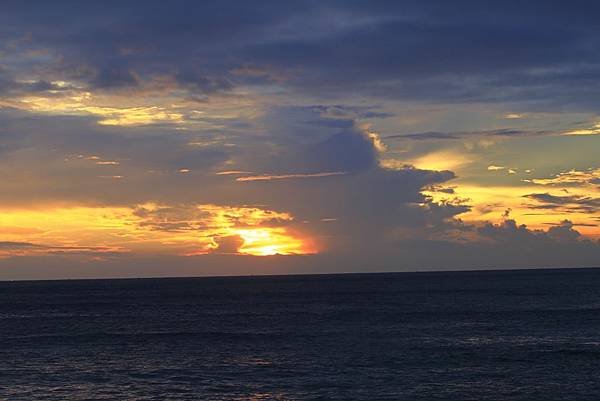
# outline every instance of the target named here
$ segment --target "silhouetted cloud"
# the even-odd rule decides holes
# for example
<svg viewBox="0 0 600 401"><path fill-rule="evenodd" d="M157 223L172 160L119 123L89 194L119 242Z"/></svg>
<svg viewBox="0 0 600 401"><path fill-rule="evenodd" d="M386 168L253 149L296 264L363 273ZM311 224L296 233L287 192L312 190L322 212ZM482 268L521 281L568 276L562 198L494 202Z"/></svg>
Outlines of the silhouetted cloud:
<svg viewBox="0 0 600 401"><path fill-rule="evenodd" d="M569 209L582 210L592 212L600 210L600 198L577 195L572 195L558 196L547 193L534 193L532 194L525 195L526 198L537 201L540 204L532 206L532 208L549 209Z"/></svg>

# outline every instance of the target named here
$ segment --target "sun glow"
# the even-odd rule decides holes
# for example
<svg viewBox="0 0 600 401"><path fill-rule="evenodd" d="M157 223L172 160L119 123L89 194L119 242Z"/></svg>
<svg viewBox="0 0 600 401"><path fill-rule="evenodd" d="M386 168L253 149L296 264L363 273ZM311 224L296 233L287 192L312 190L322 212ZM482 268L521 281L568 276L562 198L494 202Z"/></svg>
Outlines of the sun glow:
<svg viewBox="0 0 600 401"><path fill-rule="evenodd" d="M440 151L436 152L430 153L415 158L406 160L392 159L383 159L379 161L382 168L394 170L403 169L410 165L420 169L441 171L442 170L449 170L456 171L471 163L472 161L469 157L463 154L451 151Z"/></svg>
<svg viewBox="0 0 600 401"><path fill-rule="evenodd" d="M168 205L144 204L131 207L51 207L40 209L10 209L0 210L0 257L34 255L48 253L75 254L120 253L194 255L214 253L250 255L259 256L315 253L314 246L307 236L290 228L293 224L293 218L290 214L252 207L229 207L214 205ZM221 248L221 238L239 238L234 247Z"/></svg>
<svg viewBox="0 0 600 401"><path fill-rule="evenodd" d="M283 228L259 228L257 229L246 229L236 230L235 232L243 241L243 245L239 248L239 253L258 256L301 254L314 253L314 251L307 246L306 242L289 235Z"/></svg>

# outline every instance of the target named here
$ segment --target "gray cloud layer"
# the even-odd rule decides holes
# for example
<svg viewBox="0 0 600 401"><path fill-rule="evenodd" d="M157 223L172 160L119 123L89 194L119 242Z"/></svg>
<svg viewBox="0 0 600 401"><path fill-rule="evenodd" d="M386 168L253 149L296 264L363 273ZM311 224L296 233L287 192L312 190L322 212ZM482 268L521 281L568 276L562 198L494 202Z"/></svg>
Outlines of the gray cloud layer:
<svg viewBox="0 0 600 401"><path fill-rule="evenodd" d="M176 1L167 3L156 1L145 2L143 7L133 1L94 5L71 1L23 3L14 1L6 2L0 20L7 75L17 75L26 71L81 80L91 88L102 89L133 87L154 74L170 74L181 87L198 94L225 92L239 85L276 82L319 97L346 96L348 92L391 98L434 101L516 102L529 104L530 108L573 108L593 110L597 107L599 60L596 50L599 34L594 16L599 5L591 1L527 3L509 1L486 3L464 0L460 2L373 1L363 2L327 0L290 4L268 1L255 2L233 1L204 2ZM50 85L42 79L19 89L5 77L0 88L16 90L43 90ZM233 73L244 69L254 72L250 74ZM26 50L32 56L19 58Z"/></svg>

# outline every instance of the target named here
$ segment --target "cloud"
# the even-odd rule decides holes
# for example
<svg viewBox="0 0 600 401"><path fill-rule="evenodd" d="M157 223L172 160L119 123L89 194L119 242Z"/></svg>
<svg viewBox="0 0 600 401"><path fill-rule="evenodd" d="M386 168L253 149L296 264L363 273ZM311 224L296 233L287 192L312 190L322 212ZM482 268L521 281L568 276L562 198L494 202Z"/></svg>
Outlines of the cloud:
<svg viewBox="0 0 600 401"><path fill-rule="evenodd" d="M2 124L0 131L0 151L2 155L3 187L0 199L4 204L19 203L26 199L35 199L40 202L49 201L96 203L143 203L150 199L168 197L156 192L157 185L171 189L181 188L185 176L176 172L182 168L194 171L207 172L206 182L210 182L213 170L220 169L229 157L227 147L212 146L204 147L188 146L193 135L182 136L170 131L130 128L126 130L98 127L89 119L81 117L35 116L5 111L0 113ZM119 186L100 177L124 177L127 185Z"/></svg>
<svg viewBox="0 0 600 401"><path fill-rule="evenodd" d="M132 72L122 68L114 67L110 68L104 68L96 72L95 76L90 83L91 87L97 89L107 89L129 87L137 87L139 84L139 80Z"/></svg>
<svg viewBox="0 0 600 401"><path fill-rule="evenodd" d="M504 115L503 118L508 119L521 119L525 117L525 115L524 114L516 113L508 113Z"/></svg>
<svg viewBox="0 0 600 401"><path fill-rule="evenodd" d="M386 136L385 139L404 139L421 141L430 140L456 140L474 137L487 137L512 138L527 137L550 136L561 135L561 131L541 130L529 130L510 128L502 128L504 129L474 131L452 132L428 132L405 134L399 134Z"/></svg>
<svg viewBox="0 0 600 401"><path fill-rule="evenodd" d="M175 76L176 81L184 87L188 88L192 93L205 95L220 92L225 92L233 89L233 85L231 81L224 77L212 78L199 74L193 70L188 70L186 71L179 71Z"/></svg>
<svg viewBox="0 0 600 401"><path fill-rule="evenodd" d="M563 135L569 136L586 135L599 135L600 133L600 123L596 123L593 127L586 129L579 129L563 132L562 136Z"/></svg>
<svg viewBox="0 0 600 401"><path fill-rule="evenodd" d="M591 213L600 210L600 198L588 196L574 195L558 196L547 193L533 193L523 196L529 199L534 200L539 204L537 205L531 205L532 208L547 209L554 209L577 210Z"/></svg>
<svg viewBox="0 0 600 401"><path fill-rule="evenodd" d="M3 249L18 249L27 248L38 247L40 246L32 243L24 242L22 242L1 241L0 244L0 248Z"/></svg>
<svg viewBox="0 0 600 401"><path fill-rule="evenodd" d="M343 171L356 172L368 169L372 167L377 163L378 155L378 150L376 146L376 140L371 137L367 133L356 130L351 130L338 133L317 144L308 147L303 156L303 159L316 166L320 166L324 171Z"/></svg>
<svg viewBox="0 0 600 401"><path fill-rule="evenodd" d="M226 171L221 171L214 173L217 175L238 175L249 174L253 174L253 172L237 170L224 170Z"/></svg>
<svg viewBox="0 0 600 401"><path fill-rule="evenodd" d="M217 243L217 248L212 253L227 254L238 254L240 249L244 246L244 241L242 237L238 235L234 235L232 236L220 237L216 238L215 242Z"/></svg>
<svg viewBox="0 0 600 401"><path fill-rule="evenodd" d="M597 109L598 73L599 58L594 51L598 28L591 19L594 9L587 1L578 6L552 3L541 14L538 7L501 3L486 6L467 0L461 2L461 14L444 2L425 3L406 1L396 5L381 1L365 3L328 1L291 6L269 1L259 6L240 1L208 2L193 5L185 1L176 1L168 6L152 0L142 9L131 4L113 4L107 7L60 2L50 6L38 1L35 11L16 3L8 5L0 20L2 27L3 50L9 54L7 69L69 81L77 81L87 88L100 90L135 89L157 75L170 75L182 90L205 95L245 86L270 86L276 76L280 87L313 96L343 98L349 93L372 97L434 102L508 102L520 104L519 110L546 108L555 110L566 107ZM240 74L239 71L268 71L261 74ZM46 62L44 68L35 68L41 61Z"/></svg>
<svg viewBox="0 0 600 401"><path fill-rule="evenodd" d="M31 209L0 209L0 220L12 222L21 229L2 231L4 237L23 239L19 241L5 241L0 244L1 256L6 257L33 255L51 255L58 254L81 255L84 262L88 256L104 256L125 253L132 255L203 255L218 250L221 238L238 236L242 241L238 253L257 256L280 254L305 254L315 252L315 244L295 222L292 214L270 210L264 207L241 206L237 207L200 204L172 204L168 205L148 203L129 207L104 206L38 207Z"/></svg>
<svg viewBox="0 0 600 401"><path fill-rule="evenodd" d="M261 175L245 176L236 178L236 181L240 182L253 181L266 181L287 179L310 178L328 177L347 174L347 172L322 172L320 173L298 174L274 175L268 175L270 174Z"/></svg>
<svg viewBox="0 0 600 401"><path fill-rule="evenodd" d="M514 219L505 219L502 223L498 224L488 223L478 229L478 233L485 239L490 239L496 242L504 244L518 244L517 247L539 246L543 246L547 243L560 242L571 242L581 240L581 234L574 230L572 222L565 220L559 224L551 227L546 231L538 230L529 230L525 224L518 225Z"/></svg>
<svg viewBox="0 0 600 401"><path fill-rule="evenodd" d="M586 170L579 170L573 169L561 172L551 178L537 179L530 179L529 181L535 184L541 185L558 186L568 186L566 187L576 186L595 185L600 183L600 168L590 168Z"/></svg>
<svg viewBox="0 0 600 401"><path fill-rule="evenodd" d="M404 134L392 135L386 136L385 139L403 139L422 140L426 140L453 139L457 139L460 137L453 133L437 132L424 132L422 133Z"/></svg>
<svg viewBox="0 0 600 401"><path fill-rule="evenodd" d="M108 257L122 255L122 250L118 247L97 246L53 245L46 245L27 242L9 241L0 241L0 260L18 257L37 256L53 256L57 255L95 257Z"/></svg>

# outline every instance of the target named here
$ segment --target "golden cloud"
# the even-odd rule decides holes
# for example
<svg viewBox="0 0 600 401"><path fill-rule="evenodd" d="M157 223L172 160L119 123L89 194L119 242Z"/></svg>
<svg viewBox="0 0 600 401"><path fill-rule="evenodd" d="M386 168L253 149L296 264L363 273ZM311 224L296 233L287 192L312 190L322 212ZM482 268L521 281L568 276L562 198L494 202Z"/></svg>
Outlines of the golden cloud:
<svg viewBox="0 0 600 401"><path fill-rule="evenodd" d="M212 205L163 205L149 203L132 207L52 207L33 209L0 209L0 240L14 244L32 244L28 246L3 247L3 256L12 256L66 252L88 253L109 252L122 252L156 254L198 255L218 251L220 238L239 237L241 241L235 253L260 256L279 254L283 255L316 253L317 249L307 235L292 228L293 217L287 213L252 207L236 207Z"/></svg>

